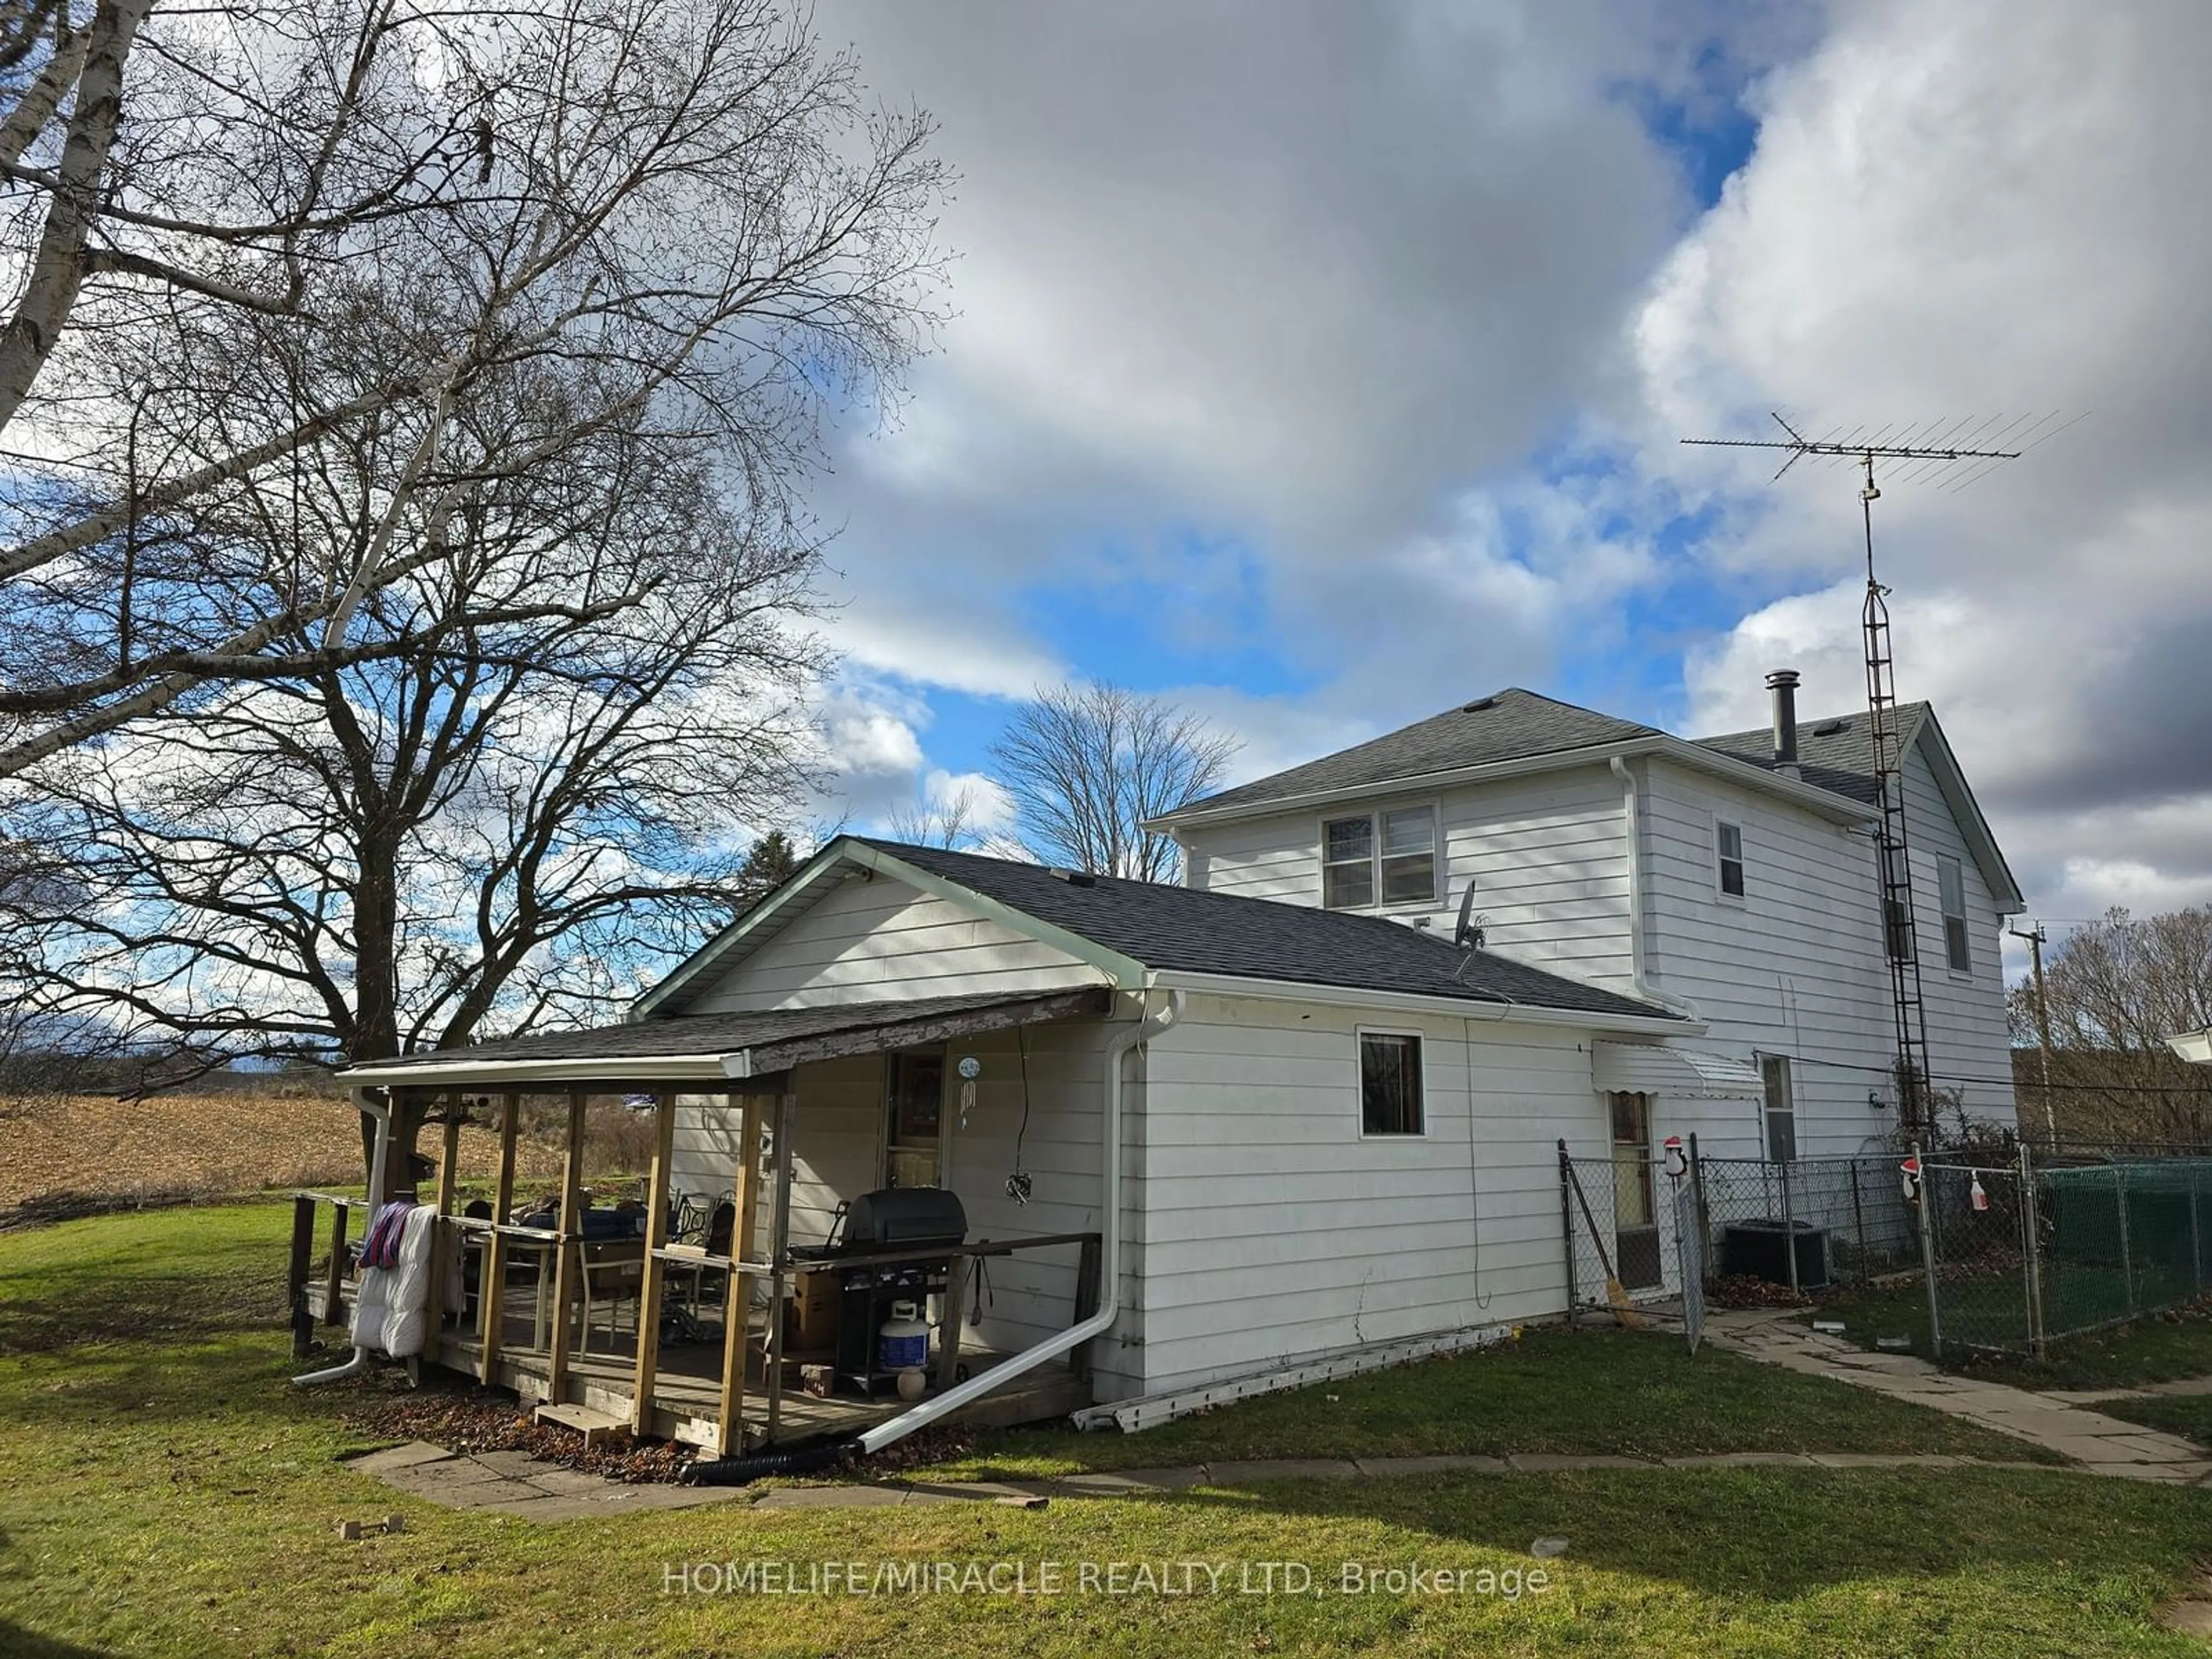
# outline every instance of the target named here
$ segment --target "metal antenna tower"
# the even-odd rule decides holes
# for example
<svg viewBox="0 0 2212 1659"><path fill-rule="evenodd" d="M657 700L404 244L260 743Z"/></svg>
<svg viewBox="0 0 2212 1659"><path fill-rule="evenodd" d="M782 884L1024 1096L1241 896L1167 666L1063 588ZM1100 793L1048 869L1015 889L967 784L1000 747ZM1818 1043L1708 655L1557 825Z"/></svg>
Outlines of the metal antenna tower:
<svg viewBox="0 0 2212 1659"><path fill-rule="evenodd" d="M2055 416L2021 417L1993 432L2002 417L1991 418L1968 430L1968 421L1865 432L1864 428L1810 441L1776 412L1772 416L1788 436L1779 440L1682 439L1690 446L1786 450L1778 479L1802 458L1856 462L1863 470L1862 501L1867 574L1863 625L1872 752L1880 818L1877 848L1877 873L1893 998L1901 1127L1923 1135L1934 1127L1925 1087L1930 1076L1910 862L1902 762L1903 728L1897 707L1887 592L1875 574L1870 509L1881 493L1875 483L1875 461L1909 482L1964 470L1949 488L1965 488L1988 470L2025 452L1992 446L2030 440Z"/></svg>

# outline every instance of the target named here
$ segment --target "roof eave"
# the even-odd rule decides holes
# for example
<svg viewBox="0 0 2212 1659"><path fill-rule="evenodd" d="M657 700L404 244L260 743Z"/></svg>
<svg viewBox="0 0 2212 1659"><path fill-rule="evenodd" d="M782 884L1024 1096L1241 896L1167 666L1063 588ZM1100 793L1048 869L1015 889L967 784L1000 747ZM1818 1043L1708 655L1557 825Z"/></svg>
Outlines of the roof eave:
<svg viewBox="0 0 2212 1659"><path fill-rule="evenodd" d="M1148 819L1144 827L1157 833L1170 833L1403 792L1487 781L1655 754L1789 799L1822 817L1845 823L1870 822L1879 815L1873 807L1820 787L1780 775L1735 757L1668 734L1662 734L1568 749L1279 798L1209 811L1197 806Z"/></svg>
<svg viewBox="0 0 2212 1659"><path fill-rule="evenodd" d="M419 1061L371 1064L336 1072L334 1079L355 1087L519 1087L527 1085L574 1085L597 1081L642 1082L691 1082L721 1089L730 1083L723 1054L713 1053L662 1056L583 1056L556 1059L442 1060L426 1054Z"/></svg>
<svg viewBox="0 0 2212 1659"><path fill-rule="evenodd" d="M1686 1036L1704 1035L1705 1023L1655 1012L1648 1016L1590 1012L1513 1001L1443 996L1341 986L1312 981L1267 979L1182 970L1161 970L1152 975L1152 983L1162 988L1231 997L1243 997L1400 1012L1439 1014L1471 1020L1570 1027L1579 1030L1656 1036Z"/></svg>

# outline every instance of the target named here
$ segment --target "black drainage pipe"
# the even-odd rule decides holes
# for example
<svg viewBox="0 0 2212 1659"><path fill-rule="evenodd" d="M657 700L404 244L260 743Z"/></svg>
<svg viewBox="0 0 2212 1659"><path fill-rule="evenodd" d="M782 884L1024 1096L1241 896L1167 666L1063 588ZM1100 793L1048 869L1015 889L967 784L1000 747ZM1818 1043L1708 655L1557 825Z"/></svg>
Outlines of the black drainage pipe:
<svg viewBox="0 0 2212 1659"><path fill-rule="evenodd" d="M866 1453L862 1442L855 1437L823 1437L809 1442L797 1443L779 1450L693 1462L681 1475L682 1484L721 1486L745 1485L764 1477L811 1474L839 1466Z"/></svg>

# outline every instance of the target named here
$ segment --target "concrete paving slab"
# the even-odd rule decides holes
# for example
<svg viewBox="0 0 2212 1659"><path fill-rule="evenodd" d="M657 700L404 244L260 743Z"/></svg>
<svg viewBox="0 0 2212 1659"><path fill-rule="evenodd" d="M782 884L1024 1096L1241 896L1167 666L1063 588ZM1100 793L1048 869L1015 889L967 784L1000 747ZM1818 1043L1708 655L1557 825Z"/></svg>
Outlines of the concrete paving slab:
<svg viewBox="0 0 2212 1659"><path fill-rule="evenodd" d="M1359 1472L1356 1462L1347 1459L1280 1459L1273 1460L1228 1460L1206 1464L1207 1485L1228 1486L1261 1481L1296 1479L1337 1479L1355 1477Z"/></svg>
<svg viewBox="0 0 2212 1659"><path fill-rule="evenodd" d="M1654 1461L1611 1455L1582 1455L1531 1453L1508 1455L1506 1462L1516 1472L1532 1474L1606 1469L1654 1469L1663 1466Z"/></svg>
<svg viewBox="0 0 2212 1659"><path fill-rule="evenodd" d="M1055 1484L1078 1496L1112 1496L1134 1492L1183 1491L1200 1485L1206 1479L1204 1469L1196 1468L1132 1468L1131 1469L1061 1477Z"/></svg>
<svg viewBox="0 0 2212 1659"><path fill-rule="evenodd" d="M402 1445L373 1452L349 1461L345 1466L356 1473L382 1476L392 1471L452 1460L456 1455L446 1449L423 1441L413 1441Z"/></svg>
<svg viewBox="0 0 2212 1659"><path fill-rule="evenodd" d="M1810 1456L1803 1454L1764 1451L1741 1451L1729 1453L1671 1456L1662 1460L1666 1467L1672 1468L1804 1468L1814 1467Z"/></svg>
<svg viewBox="0 0 2212 1659"><path fill-rule="evenodd" d="M753 1507L757 1510L811 1510L893 1507L903 1503L908 1495L903 1488L868 1485L786 1488L768 1492Z"/></svg>
<svg viewBox="0 0 2212 1659"><path fill-rule="evenodd" d="M1355 1459L1362 1475L1377 1478L1395 1478L1458 1472L1501 1474L1509 1472L1510 1467L1503 1457L1469 1455L1368 1458Z"/></svg>
<svg viewBox="0 0 2212 1659"><path fill-rule="evenodd" d="M1809 1461L1817 1467L1832 1469L1845 1469L1906 1467L1935 1468L1957 1467L1964 1461L1952 1455L1927 1454L1815 1453L1809 1455Z"/></svg>

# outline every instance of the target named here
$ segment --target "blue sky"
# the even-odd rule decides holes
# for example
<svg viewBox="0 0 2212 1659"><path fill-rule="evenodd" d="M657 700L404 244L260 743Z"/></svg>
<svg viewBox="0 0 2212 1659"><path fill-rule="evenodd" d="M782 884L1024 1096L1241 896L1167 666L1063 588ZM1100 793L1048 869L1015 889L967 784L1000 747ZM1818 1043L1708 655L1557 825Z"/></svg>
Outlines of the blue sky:
<svg viewBox="0 0 2212 1659"><path fill-rule="evenodd" d="M1548 5L1527 0L1366 9L1280 0L1262 33L1232 0L1070 9L976 0L922 10L885 0L828 0L823 33L852 40L878 92L931 109L962 185L944 220L954 317L888 426L839 434L820 507L840 534L830 635L847 663L824 703L840 776L830 811L861 825L988 766L988 748L1022 695L1063 677L1097 676L1177 697L1242 736L1246 775L1293 763L1508 683L1695 733L1757 723L1765 669L1798 666L1813 710L1856 705L1859 556L1854 480L1805 467L1776 484L1765 457L1680 448L1680 436L1757 433L1776 408L1821 426L2052 407L2100 413L2014 471L1960 494L1893 489L1880 509L1905 695L1933 697L2035 906L2058 917L2212 900L2212 765L2185 734L2212 718L2212 684L2187 643L2212 605L2201 556L2212 520L2198 461L2212 404L2198 295L2212 276L2212 220L2185 159L2212 140L2197 87L2212 64L2212 13L2152 5L2091 15L2059 0L1956 0L1937 13L1899 2Z"/></svg>

